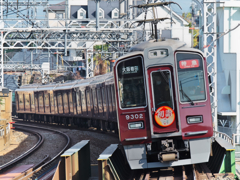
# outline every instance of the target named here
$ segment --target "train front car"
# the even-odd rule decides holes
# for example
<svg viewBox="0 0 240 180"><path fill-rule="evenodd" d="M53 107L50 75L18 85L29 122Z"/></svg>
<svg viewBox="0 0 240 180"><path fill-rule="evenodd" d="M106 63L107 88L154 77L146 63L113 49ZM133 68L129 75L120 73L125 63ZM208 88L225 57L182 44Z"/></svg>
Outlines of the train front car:
<svg viewBox="0 0 240 180"><path fill-rule="evenodd" d="M132 47L129 54L119 58L114 65L114 76L117 101L117 114L120 140L123 145L125 153L131 169L139 169L175 166L208 162L211 148L211 138L213 134L210 100L207 78L207 71L206 62L202 55L201 51L191 48L185 47L185 43L173 40L158 42L146 42Z"/></svg>

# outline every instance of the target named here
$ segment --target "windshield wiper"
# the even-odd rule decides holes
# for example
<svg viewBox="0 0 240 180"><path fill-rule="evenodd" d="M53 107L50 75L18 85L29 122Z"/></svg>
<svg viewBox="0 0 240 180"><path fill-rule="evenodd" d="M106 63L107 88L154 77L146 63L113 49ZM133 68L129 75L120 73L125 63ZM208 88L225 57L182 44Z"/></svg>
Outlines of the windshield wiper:
<svg viewBox="0 0 240 180"><path fill-rule="evenodd" d="M181 89L180 90L184 96L188 99L191 105L194 105L194 103L188 95L184 92L182 88L182 84L180 80Z"/></svg>

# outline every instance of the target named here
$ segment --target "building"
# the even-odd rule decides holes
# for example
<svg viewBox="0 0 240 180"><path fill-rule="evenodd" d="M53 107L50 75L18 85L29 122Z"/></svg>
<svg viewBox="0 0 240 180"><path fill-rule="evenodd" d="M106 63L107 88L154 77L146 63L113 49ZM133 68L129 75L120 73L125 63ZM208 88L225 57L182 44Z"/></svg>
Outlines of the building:
<svg viewBox="0 0 240 180"><path fill-rule="evenodd" d="M179 15L173 11L167 6L162 6L160 7L156 7L155 10L156 14L156 18L170 18L166 20L159 22L157 26L159 37L166 38L177 38L181 41L185 41L187 45L192 46L192 40L191 34L189 31L188 22L185 20ZM145 24L146 36L146 41L151 35L152 27L150 23ZM147 14L146 19L153 19L153 13L150 7L149 10ZM145 13L146 12L142 12L136 19L140 19L138 20L144 19ZM172 23L171 20L171 16L172 18Z"/></svg>
<svg viewBox="0 0 240 180"><path fill-rule="evenodd" d="M217 44L217 100L218 100L217 104L218 120L219 130L224 132L231 136L232 136L232 133L239 133L240 121L240 86L239 88L240 80L240 73L239 75L240 67L240 52L238 44L238 39L240 39L240 29L239 25L240 21L240 1L220 1L217 5L217 32L218 36L222 35L225 32L227 32L231 29L235 29L222 37L218 39ZM233 28L237 27L236 29Z"/></svg>

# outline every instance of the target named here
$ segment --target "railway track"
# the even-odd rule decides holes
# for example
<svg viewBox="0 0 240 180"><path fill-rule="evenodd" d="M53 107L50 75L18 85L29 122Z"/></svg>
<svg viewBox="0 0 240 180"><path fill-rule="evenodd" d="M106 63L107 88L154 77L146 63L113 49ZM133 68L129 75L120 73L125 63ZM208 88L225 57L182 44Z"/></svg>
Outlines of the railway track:
<svg viewBox="0 0 240 180"><path fill-rule="evenodd" d="M12 160L11 161L0 166L0 173L8 169L14 165L15 164L27 157L32 153L38 149L43 143L44 141L44 137L39 133L32 130L26 128L16 127L15 128L16 130L25 131L30 133L38 137L38 140L36 144L30 149L23 154Z"/></svg>
<svg viewBox="0 0 240 180"><path fill-rule="evenodd" d="M38 135L39 137L38 143L32 148L29 150L27 154L25 153L11 161L12 162L7 163L2 166L1 167L2 172L14 164L15 165L19 162L23 160L25 158L31 153L38 147L43 143L43 139L44 139L41 134L34 131L31 129L38 129L46 131L49 131L60 134L61 135L66 139L66 143L64 147L59 151L59 153L49 160L48 161L49 157L47 156L45 156L43 160L36 164L35 165L34 167L18 176L13 179L16 180L21 179L21 180L30 178L36 179L36 178L44 176L45 172L49 171L55 168L58 162L58 159L63 152L69 147L70 143L70 137L64 133L60 131L48 128L43 127L39 127L31 125L16 123L14 124L15 129L20 130L22 130L34 133Z"/></svg>
<svg viewBox="0 0 240 180"><path fill-rule="evenodd" d="M41 121L37 121L31 120L25 121L25 120L14 117L12 117L13 121L26 124L33 125L31 124L37 125L39 124L49 126L47 127L51 127L55 128L58 127L70 129L85 131L95 132L100 133L107 134L111 136L119 138L118 137L118 133L115 133L115 131L109 131L111 130L107 131L98 129L94 127L84 127L80 126L80 127L76 125L71 125L67 126L62 124L50 123L41 123Z"/></svg>

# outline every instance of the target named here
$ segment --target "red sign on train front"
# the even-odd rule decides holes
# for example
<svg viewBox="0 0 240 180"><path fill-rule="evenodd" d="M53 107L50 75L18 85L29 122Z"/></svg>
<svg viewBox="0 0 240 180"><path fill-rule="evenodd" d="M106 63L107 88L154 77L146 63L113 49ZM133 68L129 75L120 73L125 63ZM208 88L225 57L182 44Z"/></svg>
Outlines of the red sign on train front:
<svg viewBox="0 0 240 180"><path fill-rule="evenodd" d="M183 60L179 62L179 65L181 69L191 68L195 68L199 67L199 60L197 59L194 59L190 60Z"/></svg>

